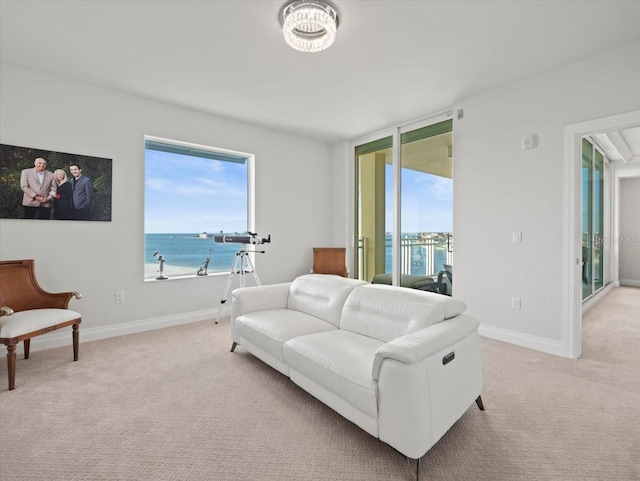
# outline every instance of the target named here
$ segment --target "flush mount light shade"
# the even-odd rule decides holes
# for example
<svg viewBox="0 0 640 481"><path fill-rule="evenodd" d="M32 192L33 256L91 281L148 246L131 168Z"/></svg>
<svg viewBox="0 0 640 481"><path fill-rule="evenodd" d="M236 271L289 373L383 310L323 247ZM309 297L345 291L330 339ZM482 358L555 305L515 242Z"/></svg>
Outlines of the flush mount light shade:
<svg viewBox="0 0 640 481"><path fill-rule="evenodd" d="M334 42L339 22L337 11L330 5L322 1L308 0L298 0L286 4L282 10L281 20L285 41L294 49L304 52L318 52L327 48Z"/></svg>

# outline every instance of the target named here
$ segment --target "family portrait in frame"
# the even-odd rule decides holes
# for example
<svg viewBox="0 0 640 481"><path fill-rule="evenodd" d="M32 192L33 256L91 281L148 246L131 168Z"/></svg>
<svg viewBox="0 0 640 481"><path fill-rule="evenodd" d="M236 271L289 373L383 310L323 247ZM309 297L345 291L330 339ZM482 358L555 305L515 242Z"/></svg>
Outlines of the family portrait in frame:
<svg viewBox="0 0 640 481"><path fill-rule="evenodd" d="M112 159L69 153L64 153L43 149L0 144L0 218L11 219L45 220L100 221L111 221Z"/></svg>

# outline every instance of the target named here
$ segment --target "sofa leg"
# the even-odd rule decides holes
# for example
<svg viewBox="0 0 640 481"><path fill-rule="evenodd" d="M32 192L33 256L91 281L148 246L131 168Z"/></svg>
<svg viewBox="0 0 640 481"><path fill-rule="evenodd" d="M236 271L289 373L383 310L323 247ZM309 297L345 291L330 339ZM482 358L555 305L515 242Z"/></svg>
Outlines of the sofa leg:
<svg viewBox="0 0 640 481"><path fill-rule="evenodd" d="M476 403L479 409L483 411L485 410L484 407L483 402L481 396L478 396L476 400Z"/></svg>
<svg viewBox="0 0 640 481"><path fill-rule="evenodd" d="M24 355L24 359L29 359L30 351L30 340L32 339L26 339L23 341Z"/></svg>
<svg viewBox="0 0 640 481"><path fill-rule="evenodd" d="M419 474L420 460L418 457L416 464L416 481L419 481Z"/></svg>
<svg viewBox="0 0 640 481"><path fill-rule="evenodd" d="M234 352L235 348L236 348L237 344L236 342L233 342L232 345L230 352Z"/></svg>

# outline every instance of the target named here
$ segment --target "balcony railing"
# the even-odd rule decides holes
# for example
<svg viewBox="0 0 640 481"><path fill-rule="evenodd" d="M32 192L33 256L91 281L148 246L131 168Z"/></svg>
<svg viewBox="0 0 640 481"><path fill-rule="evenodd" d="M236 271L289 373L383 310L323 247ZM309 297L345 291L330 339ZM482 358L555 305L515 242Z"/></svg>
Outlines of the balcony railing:
<svg viewBox="0 0 640 481"><path fill-rule="evenodd" d="M444 269L443 264L452 265L453 261L453 238L451 233L421 233L412 235L403 234L401 241L401 274L434 276ZM365 247L367 242L367 238L359 238L357 247L358 265L358 278L364 279L365 265ZM385 246L385 272L390 274L392 250L391 236L387 235Z"/></svg>

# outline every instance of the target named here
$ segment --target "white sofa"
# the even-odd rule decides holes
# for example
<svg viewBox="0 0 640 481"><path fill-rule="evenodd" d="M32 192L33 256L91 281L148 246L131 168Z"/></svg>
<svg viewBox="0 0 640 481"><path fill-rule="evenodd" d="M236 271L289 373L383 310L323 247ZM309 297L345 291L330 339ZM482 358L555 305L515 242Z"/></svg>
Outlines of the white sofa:
<svg viewBox="0 0 640 481"><path fill-rule="evenodd" d="M236 289L232 294L231 330L232 352L239 345L285 375L312 395L367 432L393 447L407 457L419 460L462 415L475 402L483 409L480 396L482 384L481 356L477 320L463 313L467 306L462 301L438 294L399 287L380 285L329 275L310 274L302 276L290 283Z"/></svg>

